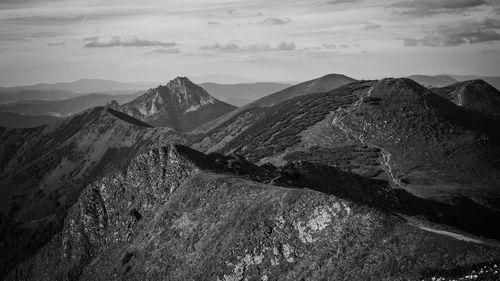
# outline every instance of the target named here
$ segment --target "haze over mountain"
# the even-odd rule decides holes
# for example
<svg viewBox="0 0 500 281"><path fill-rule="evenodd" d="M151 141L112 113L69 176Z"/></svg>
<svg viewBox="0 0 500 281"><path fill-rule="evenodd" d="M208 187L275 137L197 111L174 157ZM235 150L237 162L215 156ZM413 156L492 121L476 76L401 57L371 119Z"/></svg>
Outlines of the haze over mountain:
<svg viewBox="0 0 500 281"><path fill-rule="evenodd" d="M207 122L236 109L236 107L220 101L209 94L202 88L193 83L188 79L184 77L178 77L165 85L149 90L143 95L128 103L121 105L112 105L113 108L154 126L161 127L169 127L179 131L189 131Z"/></svg>
<svg viewBox="0 0 500 281"><path fill-rule="evenodd" d="M143 90L146 86L142 84L135 84L108 80L96 79L81 79L73 82L62 82L50 84L42 83L34 85L11 87L0 87L0 93L12 93L24 91L64 91L76 93L88 93L109 91L124 90Z"/></svg>
<svg viewBox="0 0 500 281"><path fill-rule="evenodd" d="M449 75L451 76L455 79L459 81L464 82L462 81L476 80L480 79L485 81L500 91L500 76L487 76L469 75Z"/></svg>
<svg viewBox="0 0 500 281"><path fill-rule="evenodd" d="M17 92L12 92L0 93L0 104L4 104L22 101L31 100L62 100L72 98L80 95L81 94L64 91L51 91L29 90L24 90Z"/></svg>
<svg viewBox="0 0 500 281"><path fill-rule="evenodd" d="M266 82L231 84L219 84L209 82L211 83L202 83L198 85L205 89L210 94L220 100L226 101L226 102L236 106L241 106L255 100L289 87L289 84Z"/></svg>
<svg viewBox="0 0 500 281"><path fill-rule="evenodd" d="M64 117L51 116L49 115L27 115L19 114L11 112L0 112L0 127L15 128L32 128L50 123L58 120Z"/></svg>
<svg viewBox="0 0 500 281"><path fill-rule="evenodd" d="M429 88L432 87L442 87L450 85L458 82L459 81L450 76L444 75L437 75L433 76L427 75L412 75L412 76L405 77L411 79L414 81L424 86Z"/></svg>
<svg viewBox="0 0 500 281"><path fill-rule="evenodd" d="M121 103L128 102L143 94L141 91L134 94L117 95L97 94L92 94L84 95L68 99L54 101L38 100L30 100L0 105L0 111L5 112L10 112L27 115L41 115L64 116L71 115L96 106L103 106L109 102L114 100L121 104Z"/></svg>

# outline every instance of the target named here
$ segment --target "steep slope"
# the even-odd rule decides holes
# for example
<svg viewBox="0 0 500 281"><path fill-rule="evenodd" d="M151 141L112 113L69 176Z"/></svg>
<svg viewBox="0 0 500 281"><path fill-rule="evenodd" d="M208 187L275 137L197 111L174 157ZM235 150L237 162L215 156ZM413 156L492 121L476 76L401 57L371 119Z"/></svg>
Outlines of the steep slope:
<svg viewBox="0 0 500 281"><path fill-rule="evenodd" d="M5 280L55 280L291 280L418 280L459 275L463 276L486 268L490 277L497 278L499 274L493 272L499 262L500 248L481 239L459 234L448 236L453 230L440 230L416 225L413 221L336 196L306 189L268 185L244 176L259 174L266 178L267 170L234 158L204 155L183 147L172 146L150 151L135 157L123 173L113 174L86 187L65 220L64 227L38 254L14 269ZM337 181L329 183L330 189L344 188L345 183ZM294 182L295 176L290 175L285 182ZM362 188L358 183L352 182L352 188ZM478 272L481 278L489 275Z"/></svg>
<svg viewBox="0 0 500 281"><path fill-rule="evenodd" d="M309 95L289 100L270 108L248 110L224 123L209 133L193 147L202 151L215 151L245 155L253 162L264 163L269 161L278 165L283 165L290 161L305 160L338 167L368 177L390 180L395 188L404 188L420 196L454 204L463 204L462 199L471 200L496 212L500 209L500 168L498 164L500 157L499 123L482 115L461 108L409 79L385 79L381 81L369 81L350 84L327 93Z"/></svg>
<svg viewBox="0 0 500 281"><path fill-rule="evenodd" d="M143 122L111 109L100 107L89 110L70 118L64 119L48 125L31 129L11 129L1 128L0 133L0 188L1 240L0 273L39 248L53 232L59 229L68 208L74 204L84 186L105 174L125 167L132 156L146 148L160 144L164 145L172 142L184 143L186 138L173 130L165 128L152 128Z"/></svg>
<svg viewBox="0 0 500 281"><path fill-rule="evenodd" d="M490 115L500 116L500 92L488 83L482 80L472 80L470 81L460 82L446 87L438 88L433 88L432 91L439 95L448 99L457 105L465 107Z"/></svg>
<svg viewBox="0 0 500 281"><path fill-rule="evenodd" d="M230 84L204 83L199 84L202 88L206 89L208 93L220 100L225 101L236 106L240 106L263 97L270 94L271 94L292 86L288 84L267 82L262 82L258 83L252 83ZM246 102L243 104L240 103L236 104L230 102L228 100Z"/></svg>
<svg viewBox="0 0 500 281"><path fill-rule="evenodd" d="M355 79L339 74L329 74L319 78L300 83L259 99L251 103L245 105L211 122L206 123L195 130L196 133L205 133L214 129L223 123L248 110L259 107L269 107L292 98L313 93L320 93L329 91L339 87L356 81Z"/></svg>
<svg viewBox="0 0 500 281"><path fill-rule="evenodd" d="M442 87L450 85L458 82L457 80L450 76L444 75L437 75L433 76L427 75L412 75L412 76L405 77L408 78L424 86L429 88L432 87Z"/></svg>
<svg viewBox="0 0 500 281"><path fill-rule="evenodd" d="M114 106L113 108L154 126L159 127L169 127L182 132L189 131L199 126L204 123L214 119L236 109L234 106L227 104L216 99L210 95L202 88L194 84L188 79L184 77L178 77L164 86L160 86L154 89L148 90L145 94L130 102L120 106Z"/></svg>
<svg viewBox="0 0 500 281"><path fill-rule="evenodd" d="M0 127L19 128L31 128L44 125L61 119L63 117L58 117L45 115L33 116L25 115L9 112L0 112Z"/></svg>
<svg viewBox="0 0 500 281"><path fill-rule="evenodd" d="M27 115L42 115L65 116L72 115L97 106L104 106L110 101L114 100L121 104L122 103L129 102L143 94L140 92L132 94L113 95L103 94L90 94L68 99L54 101L34 100L24 101L0 105L0 112L10 112ZM8 126L12 128L16 126Z"/></svg>

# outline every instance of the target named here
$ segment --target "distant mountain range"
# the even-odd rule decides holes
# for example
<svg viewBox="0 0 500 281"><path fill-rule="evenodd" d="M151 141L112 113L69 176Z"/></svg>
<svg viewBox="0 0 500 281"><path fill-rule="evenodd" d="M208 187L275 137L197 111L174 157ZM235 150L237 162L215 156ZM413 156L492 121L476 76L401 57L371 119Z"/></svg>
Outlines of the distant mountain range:
<svg viewBox="0 0 500 281"><path fill-rule="evenodd" d="M10 112L27 115L41 115L64 116L71 115L96 106L102 106L111 101L114 100L120 103L128 102L143 94L141 91L133 94L112 95L102 94L93 94L83 95L72 98L61 100L52 101L36 100L29 100L5 104L0 104L0 111L5 112Z"/></svg>
<svg viewBox="0 0 500 281"><path fill-rule="evenodd" d="M434 87L442 87L451 85L460 82L468 81L473 80L483 80L490 84L498 90L500 90L500 77L488 76L466 75L413 75L407 77L424 86L429 88Z"/></svg>
<svg viewBox="0 0 500 281"><path fill-rule="evenodd" d="M242 106L253 101L291 86L289 84L266 82L258 82L254 83L228 84L206 83L202 83L198 85L205 89L209 93L218 99L236 106Z"/></svg>
<svg viewBox="0 0 500 281"><path fill-rule="evenodd" d="M52 84L42 83L34 85L11 87L0 87L0 93L14 93L24 91L64 91L76 93L88 93L112 91L135 90L143 90L145 87L145 85L140 83L137 84L113 81L109 80L93 79L82 79L72 82L61 82Z"/></svg>
<svg viewBox="0 0 500 281"><path fill-rule="evenodd" d="M458 82L459 81L450 76L444 75L428 76L430 75L414 75L406 77L426 87L442 87L450 85Z"/></svg>

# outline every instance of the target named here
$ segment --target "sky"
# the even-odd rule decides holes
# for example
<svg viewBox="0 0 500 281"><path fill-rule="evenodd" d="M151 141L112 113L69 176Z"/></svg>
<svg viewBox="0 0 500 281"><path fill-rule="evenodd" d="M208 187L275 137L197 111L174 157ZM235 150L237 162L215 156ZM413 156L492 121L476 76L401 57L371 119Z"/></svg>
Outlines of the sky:
<svg viewBox="0 0 500 281"><path fill-rule="evenodd" d="M167 81L177 76L193 77L214 74L231 75L257 81L303 81L331 73L341 73L357 79L377 79L385 77L399 77L414 74L473 74L487 76L500 76L500 0L278 0L77 0L0 0L0 86L11 86L47 82L71 81L83 78L96 78L130 82L141 81Z"/></svg>

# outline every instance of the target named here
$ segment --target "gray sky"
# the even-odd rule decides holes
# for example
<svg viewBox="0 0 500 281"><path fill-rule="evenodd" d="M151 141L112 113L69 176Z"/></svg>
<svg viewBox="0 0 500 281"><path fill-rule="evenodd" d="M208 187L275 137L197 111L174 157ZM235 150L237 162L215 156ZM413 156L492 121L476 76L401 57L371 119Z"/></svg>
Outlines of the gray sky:
<svg viewBox="0 0 500 281"><path fill-rule="evenodd" d="M125 81L166 81L178 75L195 76L218 73L269 81L300 81L331 73L342 73L353 77L366 79L415 74L439 74L444 73L500 76L500 0L395 0L389 1L367 0L177 0L77 0L0 0L0 87L43 82L69 81L84 78L98 78Z"/></svg>

